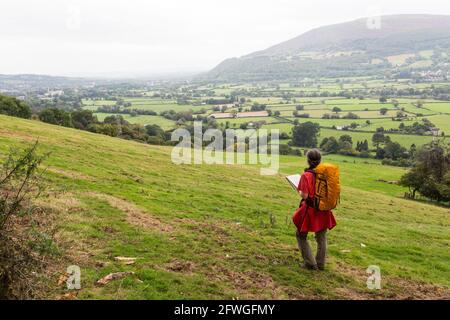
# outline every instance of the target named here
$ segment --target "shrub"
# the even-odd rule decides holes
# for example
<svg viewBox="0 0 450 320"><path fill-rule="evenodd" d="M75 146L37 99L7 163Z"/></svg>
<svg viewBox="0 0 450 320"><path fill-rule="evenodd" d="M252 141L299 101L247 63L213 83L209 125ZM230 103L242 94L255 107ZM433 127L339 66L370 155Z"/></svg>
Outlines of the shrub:
<svg viewBox="0 0 450 320"><path fill-rule="evenodd" d="M12 97L0 95L0 114L5 114L5 115L17 117L29 119L31 116L31 108L24 102Z"/></svg>
<svg viewBox="0 0 450 320"><path fill-rule="evenodd" d="M39 283L38 279L38 271L42 269L47 256L52 254L54 249L51 233L47 228L50 219L42 219L43 210L35 204L36 199L42 194L42 185L39 167L47 155L40 156L36 153L38 142L21 152L12 150L3 165L0 172L0 299L17 298L32 298L36 296L36 289Z"/></svg>

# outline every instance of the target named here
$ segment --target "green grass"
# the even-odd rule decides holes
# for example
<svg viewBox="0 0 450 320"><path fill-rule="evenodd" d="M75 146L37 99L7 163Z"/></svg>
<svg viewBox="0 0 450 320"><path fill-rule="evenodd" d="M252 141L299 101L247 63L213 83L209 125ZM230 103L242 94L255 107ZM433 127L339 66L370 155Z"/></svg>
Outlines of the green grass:
<svg viewBox="0 0 450 320"><path fill-rule="evenodd" d="M440 129L440 130L445 132L445 134L450 135L450 114L448 115L438 115L425 117L427 118Z"/></svg>
<svg viewBox="0 0 450 320"><path fill-rule="evenodd" d="M450 114L450 103L446 102L447 103L425 103L424 108L425 108L434 112L441 113L445 113Z"/></svg>
<svg viewBox="0 0 450 320"><path fill-rule="evenodd" d="M102 106L111 106L116 104L116 101L110 100L98 100L86 99L82 99L82 104L86 106L97 106L95 107Z"/></svg>
<svg viewBox="0 0 450 320"><path fill-rule="evenodd" d="M409 68L418 69L430 67L433 65L433 61L431 60L420 60L413 63L408 66Z"/></svg>
<svg viewBox="0 0 450 320"><path fill-rule="evenodd" d="M151 124L155 124L166 130L171 129L175 126L175 122L171 120L165 118L161 116L140 115L136 116L132 116L125 114L121 114L122 117L127 121L134 124L140 124L144 125ZM99 121L103 121L107 116L111 116L113 114L105 113L95 113Z"/></svg>
<svg viewBox="0 0 450 320"><path fill-rule="evenodd" d="M178 112L191 110L196 111L203 109L207 110L212 108L212 106L204 105L198 105L196 106L188 104L186 105L179 105L176 101L172 100L165 100L157 98L146 97L142 98L134 98L118 97L123 99L125 103L131 103L131 109L150 110L160 113L161 112L170 110L174 110ZM103 100L95 100L83 99L83 108L91 110L96 111L98 107L103 106L108 106L115 105L117 101Z"/></svg>
<svg viewBox="0 0 450 320"><path fill-rule="evenodd" d="M416 54L408 53L406 54L401 54L387 57L388 61L394 66L399 66L405 64L407 59L409 58L413 58L415 55Z"/></svg>
<svg viewBox="0 0 450 320"><path fill-rule="evenodd" d="M32 121L0 116L0 157L4 157L10 147L23 147L39 137L41 152L52 152L45 164L51 168L46 175L47 182L55 189L65 191L49 202L60 207L58 236L60 248L71 258L56 267L63 273L69 264L79 264L82 272L82 288L77 297L83 299L126 299L281 298L403 298L440 293L448 296L450 227L447 209L427 204L409 201L398 197L405 189L376 180L397 180L405 170L399 168L384 167L375 161L334 156L324 159L338 164L341 169L343 189L340 207L334 212L339 225L329 233L329 261L326 272L311 272L299 268L299 255L290 218L298 203L298 197L284 179L284 175L302 171L306 164L304 157L281 157L280 175L262 177L257 166L231 165L175 165L170 161L171 148L147 145ZM377 264L381 268L383 289L374 293L366 288L366 267ZM119 271L134 271L135 275L97 287L94 282L106 274ZM47 296L56 297L64 293L64 289L56 287L58 276L55 272L48 288ZM157 223L140 225L130 222L134 211ZM113 256L137 257L136 264L127 266L114 261ZM439 291L433 285L446 286Z"/></svg>

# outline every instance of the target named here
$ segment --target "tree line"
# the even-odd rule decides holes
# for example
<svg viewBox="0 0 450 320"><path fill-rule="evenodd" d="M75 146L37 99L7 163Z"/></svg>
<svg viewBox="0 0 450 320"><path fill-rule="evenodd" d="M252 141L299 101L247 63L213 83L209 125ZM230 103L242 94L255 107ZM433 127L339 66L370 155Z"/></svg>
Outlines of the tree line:
<svg viewBox="0 0 450 320"><path fill-rule="evenodd" d="M360 141L356 141L356 147L351 136L346 133L337 138L333 136L323 138L319 146L318 138L320 133L320 125L309 121L304 123L296 123L292 131L292 140L289 144L292 146L308 148L314 148L319 147L323 152L331 154L338 154L356 157L368 158L371 157L382 160L382 164L405 167L409 167L413 165L413 160L416 154L416 145L412 144L409 149L406 148L397 142L392 141L390 137L385 134L384 128L379 128L372 136L371 142L373 147L371 148L367 139Z"/></svg>

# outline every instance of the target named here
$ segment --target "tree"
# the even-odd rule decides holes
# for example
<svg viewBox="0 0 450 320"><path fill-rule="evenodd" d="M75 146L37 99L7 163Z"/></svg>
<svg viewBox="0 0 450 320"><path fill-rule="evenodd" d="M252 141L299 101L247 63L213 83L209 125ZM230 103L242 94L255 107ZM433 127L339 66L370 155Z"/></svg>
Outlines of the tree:
<svg viewBox="0 0 450 320"><path fill-rule="evenodd" d="M154 124L150 125L146 125L145 127L146 133L150 136L154 136L161 137L163 140L165 137L165 133L163 129L158 125Z"/></svg>
<svg viewBox="0 0 450 320"><path fill-rule="evenodd" d="M73 125L76 129L87 130L88 126L92 124L98 123L97 117L89 110L76 110L78 111L73 111L71 114Z"/></svg>
<svg viewBox="0 0 450 320"><path fill-rule="evenodd" d="M322 150L325 152L330 153L338 153L339 149L339 144L335 137L330 137L328 138L324 138L321 143L320 148Z"/></svg>
<svg viewBox="0 0 450 320"><path fill-rule="evenodd" d="M112 116L107 116L103 121L104 124L110 124L123 125L127 125L130 123L124 119L121 115L110 115Z"/></svg>
<svg viewBox="0 0 450 320"><path fill-rule="evenodd" d="M424 104L424 101L422 100L418 100L416 103L416 107L418 108L422 108Z"/></svg>
<svg viewBox="0 0 450 320"><path fill-rule="evenodd" d="M359 117L358 115L352 112L350 112L343 116L344 119L358 119Z"/></svg>
<svg viewBox="0 0 450 320"><path fill-rule="evenodd" d="M401 179L401 184L406 187L410 188L411 196L415 198L415 193L418 191L424 196L432 200L443 201L450 201L450 155L448 151L439 141L433 141L419 149L416 154L414 167L406 174Z"/></svg>
<svg viewBox="0 0 450 320"><path fill-rule="evenodd" d="M397 159L407 158L408 154L406 149L397 142L391 142L387 143L384 149L385 153L384 154L385 158L389 158L393 160L399 160Z"/></svg>
<svg viewBox="0 0 450 320"><path fill-rule="evenodd" d="M0 96L0 114L5 114L5 115L17 117L29 119L31 116L31 108L24 102L12 97L1 95Z"/></svg>
<svg viewBox="0 0 450 320"><path fill-rule="evenodd" d="M304 110L304 105L297 105L296 108L296 110L300 111Z"/></svg>
<svg viewBox="0 0 450 320"><path fill-rule="evenodd" d="M363 151L369 151L369 146L368 141L366 138L361 146L361 151L360 149L361 153Z"/></svg>
<svg viewBox="0 0 450 320"><path fill-rule="evenodd" d="M343 135L339 137L339 143L342 143L347 142L351 144L349 145L353 145L353 141L351 136L349 135Z"/></svg>
<svg viewBox="0 0 450 320"><path fill-rule="evenodd" d="M402 118L406 117L406 115L403 111L399 111L396 113L396 117L398 118Z"/></svg>
<svg viewBox="0 0 450 320"><path fill-rule="evenodd" d="M320 130L320 125L316 123L310 122L301 123L297 125L293 129L293 143L295 146L311 148L317 147L318 141L317 137L318 137Z"/></svg>
<svg viewBox="0 0 450 320"><path fill-rule="evenodd" d="M375 132L372 137L372 142L375 147L376 145L377 151L380 149L380 145L386 142L386 138L383 132L378 132L380 131L376 132Z"/></svg>
<svg viewBox="0 0 450 320"><path fill-rule="evenodd" d="M415 144L412 144L410 147L409 154L411 158L415 158L416 156L417 148Z"/></svg>
<svg viewBox="0 0 450 320"><path fill-rule="evenodd" d="M266 106L267 107L265 104L260 104L255 102L252 106L251 109L251 111L262 111L266 110Z"/></svg>
<svg viewBox="0 0 450 320"><path fill-rule="evenodd" d="M382 115L386 115L388 111L388 109L386 108L381 108L380 111L381 116Z"/></svg>
<svg viewBox="0 0 450 320"><path fill-rule="evenodd" d="M246 130L248 127L248 123L241 123L240 125L240 129Z"/></svg>
<svg viewBox="0 0 450 320"><path fill-rule="evenodd" d="M426 177L426 173L423 171L418 167L415 167L402 176L399 182L400 186L404 186L409 188L410 196L413 199L415 199L417 191L421 188L422 185L424 185Z"/></svg>
<svg viewBox="0 0 450 320"><path fill-rule="evenodd" d="M56 108L46 108L40 112L38 116L40 121L52 124L68 127L72 127L72 122L70 113L67 112L63 110Z"/></svg>
<svg viewBox="0 0 450 320"><path fill-rule="evenodd" d="M387 102L387 98L384 96L383 96L379 98L380 103L384 103L383 104Z"/></svg>
<svg viewBox="0 0 450 320"><path fill-rule="evenodd" d="M333 107L332 112L335 112L336 114L342 111L342 109L338 107Z"/></svg>

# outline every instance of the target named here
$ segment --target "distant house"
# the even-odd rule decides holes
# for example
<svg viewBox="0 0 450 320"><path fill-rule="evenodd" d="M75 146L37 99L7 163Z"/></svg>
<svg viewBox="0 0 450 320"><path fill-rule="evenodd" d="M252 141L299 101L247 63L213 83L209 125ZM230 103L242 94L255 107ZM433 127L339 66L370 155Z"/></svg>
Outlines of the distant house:
<svg viewBox="0 0 450 320"><path fill-rule="evenodd" d="M436 137L437 135L438 137L440 133L440 129L438 128L431 128L430 131L432 135Z"/></svg>
<svg viewBox="0 0 450 320"><path fill-rule="evenodd" d="M238 118L257 117L268 117L268 115L269 115L267 111L256 111L254 112L244 112L238 113L234 112L228 113L212 113L209 117L216 119L234 118Z"/></svg>
<svg viewBox="0 0 450 320"><path fill-rule="evenodd" d="M45 94L46 97L53 97L60 96L64 95L64 91L62 90L48 90Z"/></svg>

